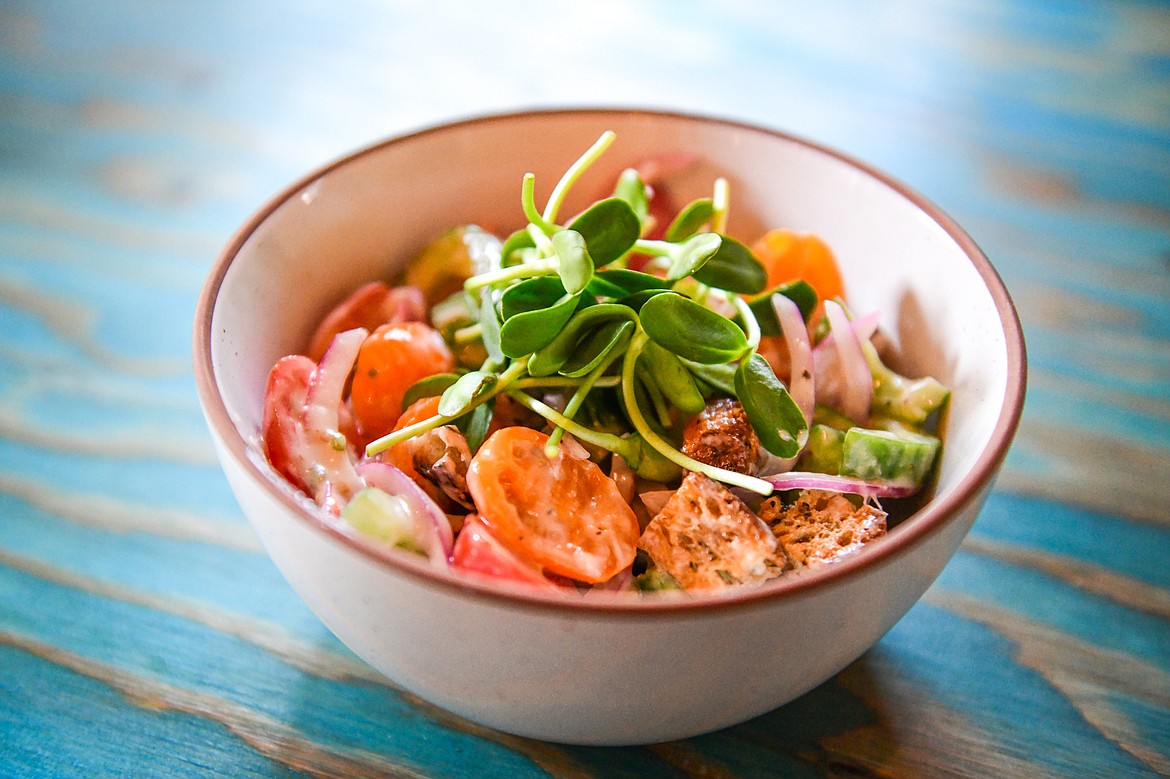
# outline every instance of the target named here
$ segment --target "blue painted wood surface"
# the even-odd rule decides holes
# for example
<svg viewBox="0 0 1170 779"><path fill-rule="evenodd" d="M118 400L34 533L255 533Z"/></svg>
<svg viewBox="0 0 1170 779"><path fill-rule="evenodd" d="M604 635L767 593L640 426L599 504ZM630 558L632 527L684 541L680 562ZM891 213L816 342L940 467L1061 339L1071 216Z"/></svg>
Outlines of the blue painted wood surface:
<svg viewBox="0 0 1170 779"><path fill-rule="evenodd" d="M594 2L572 10L545 3L180 3L167 0L58 3L8 0L0 5L0 776L1013 776L1098 777L1170 775L1170 6L1152 1L1031 3L1026 0L784 3ZM195 297L214 255L238 223L272 192L328 158L389 135L478 113L562 105L640 105L728 116L804 134L877 164L936 201L970 231L996 264L1017 301L1029 343L1030 383L1025 419L998 486L962 549L927 595L874 649L825 685L786 707L735 728L683 742L627 749L569 748L508 737L464 723L385 683L331 637L274 570L238 511L214 459L191 381L189 335Z"/></svg>

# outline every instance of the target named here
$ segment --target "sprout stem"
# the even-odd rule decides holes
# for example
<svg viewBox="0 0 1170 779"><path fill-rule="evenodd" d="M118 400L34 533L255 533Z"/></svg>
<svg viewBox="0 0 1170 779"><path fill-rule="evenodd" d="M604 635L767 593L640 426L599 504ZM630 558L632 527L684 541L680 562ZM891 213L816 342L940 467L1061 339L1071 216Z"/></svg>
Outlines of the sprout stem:
<svg viewBox="0 0 1170 779"><path fill-rule="evenodd" d="M512 399L570 433L576 438L620 455L628 461L637 457L633 443L626 439L612 434L595 431L578 423L539 400L519 390L512 390L507 393Z"/></svg>
<svg viewBox="0 0 1170 779"><path fill-rule="evenodd" d="M528 358L524 358L515 362L499 375L492 389L472 399L470 403L457 414L451 416L439 414L392 432L367 444L365 451L367 456L374 456L408 439L449 423L506 390L518 380L526 370Z"/></svg>
<svg viewBox="0 0 1170 779"><path fill-rule="evenodd" d="M599 158L613 141L617 134L607 129L579 159L571 165L559 181L551 194L543 215L541 227L548 233L554 232L557 214L570 187L591 164ZM553 229L548 231L547 224L553 225Z"/></svg>
<svg viewBox="0 0 1170 779"><path fill-rule="evenodd" d="M546 220L540 213L535 204L535 175L530 172L524 175L522 183L522 191L521 200L524 213L531 223L535 225L545 234L550 234L556 230L556 225Z"/></svg>
<svg viewBox="0 0 1170 779"><path fill-rule="evenodd" d="M575 388L583 385L587 378L575 378L555 375L546 377L528 377L517 380L511 386L515 389L546 388ZM591 386L595 387L610 388L617 387L620 383L620 376L605 376L600 378Z"/></svg>
<svg viewBox="0 0 1170 779"><path fill-rule="evenodd" d="M720 234L725 234L729 214L730 202L730 187L727 179L720 177L714 181L712 204L713 212L711 222L711 231Z"/></svg>
<svg viewBox="0 0 1170 779"><path fill-rule="evenodd" d="M476 323L458 329L454 333L452 337L456 344L462 345L481 340L483 332L482 324Z"/></svg>
<svg viewBox="0 0 1170 779"><path fill-rule="evenodd" d="M511 266L483 273L469 278L464 284L464 290L472 292L482 287L520 279L540 276L555 275L558 270L558 262L554 259L544 259L524 264Z"/></svg>
<svg viewBox="0 0 1170 779"><path fill-rule="evenodd" d="M740 295L731 295L731 301L742 319L746 328L745 334L751 350L753 352L758 349L761 337L761 331L757 320L748 303Z"/></svg>

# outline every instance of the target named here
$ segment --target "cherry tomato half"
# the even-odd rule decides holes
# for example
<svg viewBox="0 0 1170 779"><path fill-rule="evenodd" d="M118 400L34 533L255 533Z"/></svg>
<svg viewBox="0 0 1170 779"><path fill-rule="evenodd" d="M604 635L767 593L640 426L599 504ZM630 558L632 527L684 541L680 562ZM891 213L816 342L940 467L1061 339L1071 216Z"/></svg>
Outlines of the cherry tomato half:
<svg viewBox="0 0 1170 779"><path fill-rule="evenodd" d="M265 388L262 424L262 440L269 462L298 489L309 492L309 487L303 472L305 411L308 386L317 364L305 356L291 355L279 359L270 371Z"/></svg>
<svg viewBox="0 0 1170 779"><path fill-rule="evenodd" d="M586 583L604 583L633 562L639 531L637 519L611 479L592 461L571 456L563 446L555 458L545 455L546 434L525 427L511 427L498 430L482 445L470 464L467 481L477 508L490 533L517 556L552 573Z"/></svg>
<svg viewBox="0 0 1170 779"><path fill-rule="evenodd" d="M406 391L417 381L432 375L451 371L454 367L453 356L438 332L425 323L412 321L388 324L377 328L364 342L358 355L352 383L351 399L354 416L360 430L368 437L377 437L391 431L402 413L401 404Z"/></svg>
<svg viewBox="0 0 1170 779"><path fill-rule="evenodd" d="M823 300L844 297L844 285L840 271L832 251L822 239L813 234L799 233L786 229L774 229L767 232L752 245L751 250L767 271L767 288L801 278L815 289L818 295L818 305L810 319L810 323L818 321L823 311Z"/></svg>

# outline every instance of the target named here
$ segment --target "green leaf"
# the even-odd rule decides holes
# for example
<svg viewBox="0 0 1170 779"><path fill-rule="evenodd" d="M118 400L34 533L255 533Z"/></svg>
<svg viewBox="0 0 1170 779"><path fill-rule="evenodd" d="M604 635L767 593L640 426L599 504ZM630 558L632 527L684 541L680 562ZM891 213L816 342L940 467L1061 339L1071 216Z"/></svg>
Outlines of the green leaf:
<svg viewBox="0 0 1170 779"><path fill-rule="evenodd" d="M766 360L758 354L752 354L750 358L741 362L735 376L736 395L743 407L762 445L770 452L778 457L789 458L798 454L807 438L807 424L797 405L781 382L777 378Z"/></svg>
<svg viewBox="0 0 1170 779"><path fill-rule="evenodd" d="M813 287L803 280L797 279L779 285L749 300L748 304L754 315L764 336L778 336L783 334L771 300L773 294L781 294L797 304L805 323L818 303L818 296Z"/></svg>
<svg viewBox="0 0 1170 779"><path fill-rule="evenodd" d="M680 466L669 459L656 449L637 432L627 435L632 455L626 459L630 466L635 469L637 475L650 481L668 483L678 480L682 474Z"/></svg>
<svg viewBox="0 0 1170 779"><path fill-rule="evenodd" d="M635 330L635 323L629 320L608 322L595 329L578 342L573 353L560 369L561 374L568 377L577 378L585 376L593 371L599 365L616 349L624 349L629 342Z"/></svg>
<svg viewBox="0 0 1170 779"><path fill-rule="evenodd" d="M534 351L528 365L528 373L533 376L546 376L558 372L578 348L578 343L592 330L607 323L617 321L635 321L637 317L634 311L628 307L613 303L600 303L578 309L551 341Z"/></svg>
<svg viewBox="0 0 1170 779"><path fill-rule="evenodd" d="M423 378L411 385L404 394L401 407L404 411L420 399L442 395L444 391L459 379L459 373L442 373Z"/></svg>
<svg viewBox="0 0 1170 779"><path fill-rule="evenodd" d="M506 289L501 298L501 309L504 322L519 313L542 309L553 305L567 293L558 276L537 276L513 284Z"/></svg>
<svg viewBox="0 0 1170 779"><path fill-rule="evenodd" d="M596 267L600 268L619 258L629 251L640 236L642 224L628 202L619 198L614 197L599 201L575 218L569 227L583 236L590 256Z"/></svg>
<svg viewBox="0 0 1170 779"><path fill-rule="evenodd" d="M622 297L628 294L650 290L665 290L670 288L670 283L659 277L639 271L617 268L600 270L596 273L590 285L590 293L611 297Z"/></svg>
<svg viewBox="0 0 1170 779"><path fill-rule="evenodd" d="M637 170L632 168L627 168L620 175L614 189L614 196L630 204L631 209L641 224L645 224L649 208L646 186Z"/></svg>
<svg viewBox="0 0 1170 779"><path fill-rule="evenodd" d="M600 273L595 273L587 288L587 292L592 296L603 299L614 299L622 297L628 293L623 288L607 280L600 277Z"/></svg>
<svg viewBox="0 0 1170 779"><path fill-rule="evenodd" d="M458 415L470 406L473 400L481 394L491 388L496 382L496 376L486 371L472 371L462 376L442 393L438 407L438 414L451 417Z"/></svg>
<svg viewBox="0 0 1170 779"><path fill-rule="evenodd" d="M465 414L454 421L458 429L463 433L471 452L475 453L486 437L493 415L493 403L485 402L476 406L469 413Z"/></svg>
<svg viewBox="0 0 1170 779"><path fill-rule="evenodd" d="M677 356L651 340L646 343L641 356L645 359L652 379L670 403L687 415L697 414L705 408L705 401L693 377Z"/></svg>
<svg viewBox="0 0 1170 779"><path fill-rule="evenodd" d="M683 359L683 362L695 377L702 385L706 385L718 392L730 395L735 395L734 377L739 367L733 362L713 364L702 364Z"/></svg>
<svg viewBox="0 0 1170 779"><path fill-rule="evenodd" d="M692 202L683 208L676 216L664 234L664 240L672 242L677 242L685 240L696 234L706 225L710 222L715 212L713 201L707 197Z"/></svg>
<svg viewBox="0 0 1170 779"><path fill-rule="evenodd" d="M615 301L617 303L630 308L636 312L640 312L646 301L656 296L664 294L674 294L671 290L665 289L652 289L630 294Z"/></svg>
<svg viewBox="0 0 1170 779"><path fill-rule="evenodd" d="M735 240L724 236L716 252L693 272L694 278L704 284L740 294L754 294L763 290L767 280L767 274L762 265L745 245Z"/></svg>
<svg viewBox="0 0 1170 779"><path fill-rule="evenodd" d="M565 293L562 298L548 307L515 313L504 322L500 329L501 349L505 355L514 359L528 355L545 346L555 338L576 310L583 294L571 295Z"/></svg>
<svg viewBox="0 0 1170 779"><path fill-rule="evenodd" d="M677 281L697 273L719 250L724 238L714 233L701 233L688 239L683 243L674 245L668 255L670 262L666 277L667 281Z"/></svg>
<svg viewBox="0 0 1170 779"><path fill-rule="evenodd" d="M592 278L594 270L593 262L588 252L585 241L581 234L571 229L565 229L552 234L551 240L558 262L558 273L565 291L573 295L585 289Z"/></svg>
<svg viewBox="0 0 1170 779"><path fill-rule="evenodd" d="M527 229L522 228L512 233L503 243L501 247L501 268L521 264L526 254L534 252L536 248L535 240Z"/></svg>
<svg viewBox="0 0 1170 779"><path fill-rule="evenodd" d="M659 294L644 302L640 314L643 329L652 340L682 358L705 364L728 362L742 357L750 348L744 333L735 323L715 312L677 294Z"/></svg>
<svg viewBox="0 0 1170 779"><path fill-rule="evenodd" d="M483 367L487 369L495 367L502 367L506 360L501 347L500 324L496 309L492 302L493 291L489 289L484 289L482 295L479 319L483 344L488 356L488 360Z"/></svg>

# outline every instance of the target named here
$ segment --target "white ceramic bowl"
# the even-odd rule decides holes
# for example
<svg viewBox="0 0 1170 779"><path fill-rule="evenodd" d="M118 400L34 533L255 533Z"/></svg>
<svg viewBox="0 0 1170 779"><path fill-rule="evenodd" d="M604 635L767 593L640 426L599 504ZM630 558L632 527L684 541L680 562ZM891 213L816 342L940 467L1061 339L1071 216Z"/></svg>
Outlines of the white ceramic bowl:
<svg viewBox="0 0 1170 779"><path fill-rule="evenodd" d="M644 743L680 738L728 726L782 705L831 677L880 639L924 593L967 534L1005 456L1022 410L1025 385L1025 348L1016 313L1000 278L976 244L939 209L890 177L829 149L774 131L710 118L629 110L564 110L483 117L409 134L356 152L305 177L263 206L235 235L214 264L197 309L194 351L198 389L220 458L237 499L285 577L338 637L392 681L441 707L497 729L548 740L592 744ZM592 200L623 166L666 151L694 152L700 162L673 184L680 203L708 194L715 175L727 176L733 189L729 233L749 242L767 227L785 226L820 234L836 252L856 311L879 309L904 373L935 376L954 390L936 491L929 502L881 539L844 561L800 576L781 577L768 587L682 601L626 594L575 600L468 581L392 552L382 552L325 524L267 465L257 445L264 380L275 359L300 349L323 312L363 281L391 277L424 243L449 226L471 221L508 231L521 222L520 183L526 170L536 173L539 200L573 160L608 128L618 139L576 189L578 206Z"/></svg>

